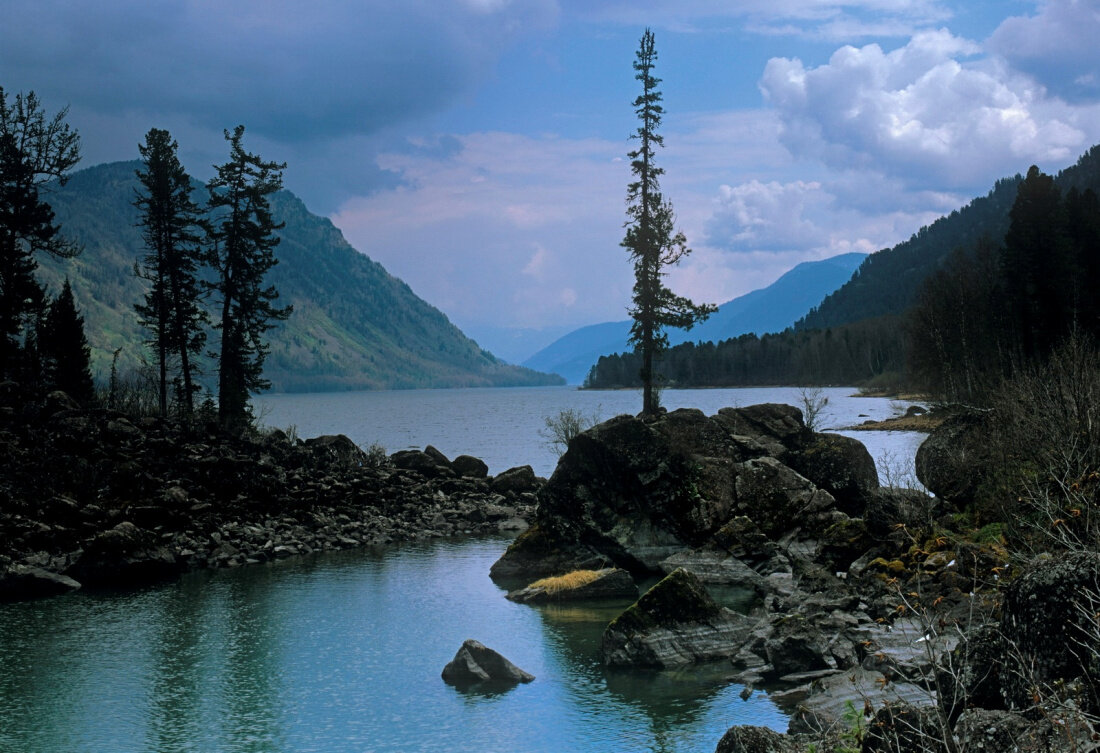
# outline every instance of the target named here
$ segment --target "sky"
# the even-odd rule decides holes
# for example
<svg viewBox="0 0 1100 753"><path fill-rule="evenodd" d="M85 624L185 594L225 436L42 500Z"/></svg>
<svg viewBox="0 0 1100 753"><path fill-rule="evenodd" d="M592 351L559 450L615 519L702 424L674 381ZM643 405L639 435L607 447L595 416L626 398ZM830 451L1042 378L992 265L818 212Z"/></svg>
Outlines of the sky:
<svg viewBox="0 0 1100 753"><path fill-rule="evenodd" d="M654 31L665 111L662 188L693 251L667 278L670 288L699 302L720 303L769 284L799 262L889 247L1034 163L1050 173L1069 165L1100 138L1100 0L314 0L308 3L289 0L5 0L0 27L0 84L9 94L35 90L50 114L68 106L67 121L81 133L85 165L138 158L137 147L150 127L169 129L191 174L206 180L228 154L222 131L244 123L246 149L287 164L284 183L315 212L329 217L355 247L379 262L481 343L515 361L570 328L627 317L633 271L622 241L637 83L631 66L644 28Z"/></svg>

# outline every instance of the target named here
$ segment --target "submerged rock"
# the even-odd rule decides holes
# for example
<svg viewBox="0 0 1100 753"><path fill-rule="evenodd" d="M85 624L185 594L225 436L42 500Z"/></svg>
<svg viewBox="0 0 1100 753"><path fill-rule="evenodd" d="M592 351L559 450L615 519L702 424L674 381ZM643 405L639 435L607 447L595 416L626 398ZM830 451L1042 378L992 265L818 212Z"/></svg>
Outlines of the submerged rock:
<svg viewBox="0 0 1100 753"><path fill-rule="evenodd" d="M517 667L499 653L472 639L468 639L463 644L452 661L445 666L442 672L442 678L446 683L460 687L484 683L492 683L505 685L532 682L535 677Z"/></svg>
<svg viewBox="0 0 1100 753"><path fill-rule="evenodd" d="M671 667L732 657L738 652L756 625L756 621L718 605L706 591L699 579L687 570L677 568L607 626L603 635L600 652L605 664L615 666Z"/></svg>
<svg viewBox="0 0 1100 753"><path fill-rule="evenodd" d="M525 588L509 592L506 598L519 603L545 603L555 601L570 601L600 599L638 599L638 589L630 575L624 570L616 568L608 568L600 570L581 570L554 578L549 578L538 581Z"/></svg>

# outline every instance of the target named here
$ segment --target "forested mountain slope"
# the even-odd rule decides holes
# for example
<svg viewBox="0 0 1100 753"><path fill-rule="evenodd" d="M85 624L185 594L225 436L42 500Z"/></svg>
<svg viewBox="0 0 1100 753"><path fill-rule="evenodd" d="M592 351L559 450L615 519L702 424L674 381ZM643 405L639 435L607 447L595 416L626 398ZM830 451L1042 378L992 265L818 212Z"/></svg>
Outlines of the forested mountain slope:
<svg viewBox="0 0 1100 753"><path fill-rule="evenodd" d="M954 250L971 248L984 237L999 245L1008 229L1008 215L1016 198L1018 186L1024 176L1019 174L998 181L987 196L976 198L964 207L922 228L908 240L890 249L885 249L868 256L849 282L827 297L796 324L796 329L820 329L879 316L901 314L913 305L919 285L943 264ZM1100 146L1094 146L1080 158L1076 164L1060 172L1055 182L1064 194L1071 188L1100 190Z"/></svg>
<svg viewBox="0 0 1100 753"><path fill-rule="evenodd" d="M527 385L561 383L557 377L502 363L453 326L444 314L416 296L406 284L350 245L328 219L312 214L291 192L281 191L271 199L275 220L287 223L275 252L279 261L268 277L280 292L279 304L291 303L295 308L290 320L269 333L271 349L265 373L277 391ZM143 332L132 307L142 297L144 282L133 275L134 263L145 253L133 201L138 184L134 173L140 162L122 162L95 166L75 173L64 187L54 187L48 197L64 234L82 244L85 251L74 260L40 259L40 276L55 294L67 275L85 319L96 372L105 375L113 352L121 347L120 367L138 366L145 352ZM204 191L197 192L196 200L205 201Z"/></svg>

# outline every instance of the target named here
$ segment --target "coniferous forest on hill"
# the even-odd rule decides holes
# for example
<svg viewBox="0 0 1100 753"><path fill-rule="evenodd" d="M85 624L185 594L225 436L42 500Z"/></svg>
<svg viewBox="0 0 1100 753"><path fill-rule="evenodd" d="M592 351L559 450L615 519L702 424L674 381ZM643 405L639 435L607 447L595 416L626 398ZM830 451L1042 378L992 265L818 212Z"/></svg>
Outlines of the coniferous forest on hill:
<svg viewBox="0 0 1100 753"><path fill-rule="evenodd" d="M276 232L281 240L275 251L278 262L267 275L283 302L294 306L293 315L267 334L271 346L263 373L278 391L527 385L560 383L560 378L501 362L464 335L439 310L421 300L406 284L350 245L328 219L312 214L294 194L284 190L271 195L272 214L286 226ZM52 291L60 290L66 276L70 278L78 306L84 315L94 371L103 380L110 370L112 354L120 348L118 369L125 373L141 367L148 354L142 346L143 332L132 306L141 296L145 283L134 275L133 265L144 250L134 201L140 161L99 165L75 172L64 186L54 186L47 197L63 233L84 248L74 260L40 255L38 275ZM199 203L205 201L206 189L196 184L194 195Z"/></svg>
<svg viewBox="0 0 1100 753"><path fill-rule="evenodd" d="M924 391L939 398L981 403L1001 381L1046 358L1071 333L1093 340L1100 334L1100 312L1095 291L1100 290L1100 154L1098 145L1056 176L1047 176L1033 166L1026 175L999 180L989 194L921 229L910 240L868 257L849 281L787 331L760 336L748 335L716 343L686 343L672 348L664 355L660 370L666 385L684 387L739 386L787 384L852 384ZM639 364L635 353L602 357L591 371L585 385L594 388L636 387Z"/></svg>

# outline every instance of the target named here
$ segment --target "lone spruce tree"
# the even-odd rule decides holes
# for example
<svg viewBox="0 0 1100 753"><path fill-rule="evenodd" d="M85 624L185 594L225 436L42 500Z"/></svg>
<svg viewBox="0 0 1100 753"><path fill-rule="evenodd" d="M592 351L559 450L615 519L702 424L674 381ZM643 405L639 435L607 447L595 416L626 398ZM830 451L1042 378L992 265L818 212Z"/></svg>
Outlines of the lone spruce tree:
<svg viewBox="0 0 1100 753"><path fill-rule="evenodd" d="M196 359L206 340L204 326L209 319L202 305L202 288L197 274L205 253L200 233L204 225L200 209L191 197L191 179L177 157L178 145L166 130L153 128L147 133L145 143L139 146L144 169L135 172L142 186L133 202L140 212L140 225L147 250L142 266L135 265L135 274L151 283L143 301L134 307L142 323L151 333L148 342L157 356L159 409L162 416L168 413L168 363L178 363L179 373L175 380L177 409L185 416L192 414L197 372Z"/></svg>
<svg viewBox="0 0 1100 753"><path fill-rule="evenodd" d="M714 305L698 305L684 297L676 295L664 285L665 268L678 262L690 253L684 234L675 230L675 218L672 206L660 193L659 178L665 171L655 165L655 149L663 144L663 138L658 132L664 110L661 104L662 94L657 88L661 80L652 75L657 56L652 32L648 29L643 34L633 67L643 92L633 102L640 123L632 138L639 140L638 148L628 153L635 180L628 185L626 234L621 245L628 249L634 263L635 281L630 312L633 319L630 340L640 352L642 364L639 374L643 385L643 415L655 415L660 408L655 386L654 361L668 345L665 327L690 328L716 310Z"/></svg>
<svg viewBox="0 0 1100 753"><path fill-rule="evenodd" d="M45 293L34 275L37 265L35 254L43 251L62 257L76 256L80 248L60 236L51 207L41 196L50 180L64 185L70 170L80 159L78 134L65 123L66 108L48 119L35 93L17 94L11 101L0 86L0 381L16 373L23 354L22 340L46 303Z"/></svg>
<svg viewBox="0 0 1100 753"><path fill-rule="evenodd" d="M85 333L83 317L77 309L69 280L66 277L62 290L46 311L44 326L39 336L39 344L49 382L52 388L62 390L82 405L90 405L95 398L90 362L90 348Z"/></svg>
<svg viewBox="0 0 1100 753"><path fill-rule="evenodd" d="M215 168L218 175L207 185L210 191L209 208L214 216L208 233L217 277L212 287L220 300L220 317L215 326L221 331L218 392L220 423L230 430L241 430L249 420L248 392L267 389L271 384L263 378L263 364L269 349L263 335L291 313L291 307L275 307L278 292L273 286L264 284L264 276L277 262L273 252L280 240L274 232L284 226L273 219L268 197L282 187L282 172L286 163L267 162L245 151L242 145L244 126L238 125L232 133L225 131L225 137L230 144L230 160Z"/></svg>

